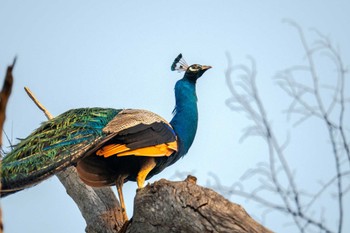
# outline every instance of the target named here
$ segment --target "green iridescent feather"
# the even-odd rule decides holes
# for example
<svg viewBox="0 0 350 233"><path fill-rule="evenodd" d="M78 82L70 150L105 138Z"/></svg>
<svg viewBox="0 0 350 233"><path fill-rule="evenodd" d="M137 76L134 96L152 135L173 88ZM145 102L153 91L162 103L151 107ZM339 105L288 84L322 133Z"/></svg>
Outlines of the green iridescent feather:
<svg viewBox="0 0 350 233"><path fill-rule="evenodd" d="M105 134L101 131L107 124L110 121L117 115L120 110L107 108L82 108L80 109L74 109L66 112L53 119L46 122L29 136L16 145L15 149L5 156L2 161L2 183L12 188L20 187L24 184L36 183L46 178L67 166L72 164L92 147L104 139Z"/></svg>

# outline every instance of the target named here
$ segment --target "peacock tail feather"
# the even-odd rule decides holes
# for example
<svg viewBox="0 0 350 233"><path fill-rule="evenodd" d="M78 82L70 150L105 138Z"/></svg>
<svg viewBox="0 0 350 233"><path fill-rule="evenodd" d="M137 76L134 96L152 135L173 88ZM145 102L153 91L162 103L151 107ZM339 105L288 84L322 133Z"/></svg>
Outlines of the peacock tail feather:
<svg viewBox="0 0 350 233"><path fill-rule="evenodd" d="M20 142L12 151L3 158L2 165L2 183L10 187L20 187L24 184L31 184L35 179L35 183L44 179L70 164L74 163L81 155L86 154L89 148L93 145L98 143L103 139L105 134L102 130L121 110L106 108L82 108L70 110L46 122L25 139Z"/></svg>

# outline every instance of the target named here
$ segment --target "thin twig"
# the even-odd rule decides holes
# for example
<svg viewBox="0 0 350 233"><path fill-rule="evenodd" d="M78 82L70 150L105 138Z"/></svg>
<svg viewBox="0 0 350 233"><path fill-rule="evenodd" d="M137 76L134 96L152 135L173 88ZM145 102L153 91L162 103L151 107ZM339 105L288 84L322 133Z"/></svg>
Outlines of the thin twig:
<svg viewBox="0 0 350 233"><path fill-rule="evenodd" d="M329 181L322 185L322 186L318 192L313 196L311 200L304 208L305 211L307 211L313 204L325 191L328 188L336 181L337 181L338 177L334 176L336 177L331 178ZM340 176L348 176L350 175L350 171L340 174L342 175Z"/></svg>
<svg viewBox="0 0 350 233"><path fill-rule="evenodd" d="M55 118L51 114L38 100L34 95L31 90L27 87L24 87L25 90L28 95L33 101L40 110L44 113L48 120Z"/></svg>

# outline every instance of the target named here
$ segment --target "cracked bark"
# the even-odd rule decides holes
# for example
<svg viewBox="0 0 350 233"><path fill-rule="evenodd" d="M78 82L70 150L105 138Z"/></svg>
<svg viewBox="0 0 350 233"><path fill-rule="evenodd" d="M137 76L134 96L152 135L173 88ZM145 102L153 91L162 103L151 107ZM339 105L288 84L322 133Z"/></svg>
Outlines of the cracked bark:
<svg viewBox="0 0 350 233"><path fill-rule="evenodd" d="M145 187L137 192L134 203L134 215L131 222L126 230L127 233L156 232L187 232L185 233L194 232L222 232L239 233L248 232L252 233L259 232L272 232L253 220L241 206L230 202L220 195L210 189L198 186L195 177L189 176L185 181L179 182L171 182L163 179Z"/></svg>

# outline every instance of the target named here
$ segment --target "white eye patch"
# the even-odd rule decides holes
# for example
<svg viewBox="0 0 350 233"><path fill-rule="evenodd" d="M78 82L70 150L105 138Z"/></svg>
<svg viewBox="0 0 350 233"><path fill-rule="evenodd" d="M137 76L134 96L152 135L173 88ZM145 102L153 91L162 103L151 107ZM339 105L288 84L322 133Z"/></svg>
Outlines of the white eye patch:
<svg viewBox="0 0 350 233"><path fill-rule="evenodd" d="M194 72L196 72L200 70L201 66L199 65L193 65L189 67L189 71Z"/></svg>

